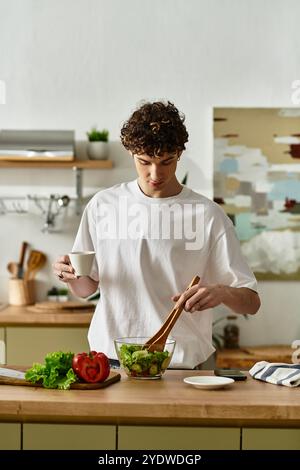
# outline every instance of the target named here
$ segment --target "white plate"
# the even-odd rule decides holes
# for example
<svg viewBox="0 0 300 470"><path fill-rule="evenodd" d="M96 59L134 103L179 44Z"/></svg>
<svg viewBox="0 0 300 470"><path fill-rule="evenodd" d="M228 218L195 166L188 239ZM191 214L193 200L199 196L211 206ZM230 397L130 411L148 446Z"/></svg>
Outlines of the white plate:
<svg viewBox="0 0 300 470"><path fill-rule="evenodd" d="M208 376L193 376L191 377L187 377L183 379L184 382L188 384L192 385L197 388L204 389L216 389L225 387L233 383L234 381L233 379L224 377Z"/></svg>

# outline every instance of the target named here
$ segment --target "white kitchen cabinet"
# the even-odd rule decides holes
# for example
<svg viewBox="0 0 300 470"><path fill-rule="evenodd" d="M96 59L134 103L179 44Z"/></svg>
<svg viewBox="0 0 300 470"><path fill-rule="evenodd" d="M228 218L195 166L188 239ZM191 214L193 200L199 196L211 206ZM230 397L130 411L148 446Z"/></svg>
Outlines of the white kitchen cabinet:
<svg viewBox="0 0 300 470"><path fill-rule="evenodd" d="M154 450L166 449L170 450L174 449L203 450L240 450L240 428L203 427L186 427L150 426L119 426L118 431L118 450L132 449L141 450L145 449Z"/></svg>
<svg viewBox="0 0 300 470"><path fill-rule="evenodd" d="M43 362L47 353L60 350L66 352L70 351L76 353L84 351L89 351L89 347L87 337L88 327L25 327L6 327L6 363L12 365L30 365L34 362Z"/></svg>

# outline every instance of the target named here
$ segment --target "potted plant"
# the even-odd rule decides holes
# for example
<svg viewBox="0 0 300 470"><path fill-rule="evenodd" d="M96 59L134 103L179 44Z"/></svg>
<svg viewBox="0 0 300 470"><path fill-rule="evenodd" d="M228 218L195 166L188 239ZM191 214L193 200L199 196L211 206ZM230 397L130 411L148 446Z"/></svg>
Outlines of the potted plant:
<svg viewBox="0 0 300 470"><path fill-rule="evenodd" d="M106 160L108 157L108 144L109 132L107 129L99 130L94 126L87 134L88 138L87 152L90 159L97 160Z"/></svg>

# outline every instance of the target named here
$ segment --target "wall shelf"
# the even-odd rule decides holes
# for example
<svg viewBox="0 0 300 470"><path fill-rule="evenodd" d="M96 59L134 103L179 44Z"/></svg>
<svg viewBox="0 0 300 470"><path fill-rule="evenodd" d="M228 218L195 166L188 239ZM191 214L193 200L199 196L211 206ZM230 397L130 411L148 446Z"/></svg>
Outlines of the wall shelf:
<svg viewBox="0 0 300 470"><path fill-rule="evenodd" d="M71 169L75 171L76 199L76 214L79 215L81 214L82 206L82 170L85 169L87 170L92 169L113 169L113 162L110 160L78 160L74 159L73 161L32 161L17 160L19 161L0 160L0 168L21 168L34 169L32 168L41 169L45 168L58 169Z"/></svg>
<svg viewBox="0 0 300 470"><path fill-rule="evenodd" d="M16 161L0 160L0 168L51 168L55 169L64 168L68 169L72 168L77 169L111 169L113 166L113 162L110 160L78 160L74 159L76 160L63 162L61 161L26 161L22 160Z"/></svg>

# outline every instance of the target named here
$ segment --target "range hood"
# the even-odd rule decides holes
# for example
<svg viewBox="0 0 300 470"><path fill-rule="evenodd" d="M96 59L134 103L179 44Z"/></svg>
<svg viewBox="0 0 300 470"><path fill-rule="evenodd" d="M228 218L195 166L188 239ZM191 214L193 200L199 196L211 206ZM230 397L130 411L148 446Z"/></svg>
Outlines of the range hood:
<svg viewBox="0 0 300 470"><path fill-rule="evenodd" d="M70 161L74 160L74 130L0 130L0 160L17 161L31 160L38 161Z"/></svg>

